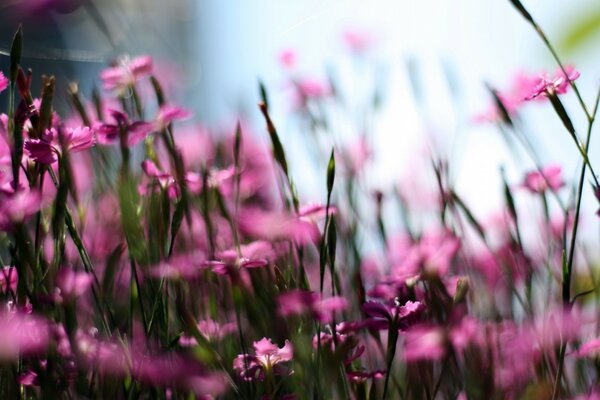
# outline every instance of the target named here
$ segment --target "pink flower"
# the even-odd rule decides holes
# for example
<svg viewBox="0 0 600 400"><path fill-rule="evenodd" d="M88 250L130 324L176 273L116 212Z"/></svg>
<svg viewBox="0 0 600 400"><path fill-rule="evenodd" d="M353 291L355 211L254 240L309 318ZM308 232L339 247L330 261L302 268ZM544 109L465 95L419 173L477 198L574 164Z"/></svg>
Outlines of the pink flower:
<svg viewBox="0 0 600 400"><path fill-rule="evenodd" d="M156 117L154 122L156 131L161 131L165 129L170 124L175 121L185 120L192 117L192 113L182 108L172 105L163 105L159 110Z"/></svg>
<svg viewBox="0 0 600 400"><path fill-rule="evenodd" d="M292 240L299 243L315 242L320 238L320 233L316 225L312 222L307 221L302 217L296 217L282 212L272 211L264 211L257 209L247 209L240 212L239 224L240 230L245 234L270 241L283 240Z"/></svg>
<svg viewBox="0 0 600 400"><path fill-rule="evenodd" d="M372 158L373 154L372 150L367 141L365 136L361 136L346 148L342 148L340 152L336 154L339 157L336 157L343 173L350 176L355 176L361 172Z"/></svg>
<svg viewBox="0 0 600 400"><path fill-rule="evenodd" d="M537 78L536 84L524 98L524 100L532 100L542 95L555 94L562 94L566 93L571 81L576 80L581 74L571 66L565 66L565 72L559 67L553 76L546 74L540 74Z"/></svg>
<svg viewBox="0 0 600 400"><path fill-rule="evenodd" d="M4 75L2 71L0 71L0 93L7 89L8 85L9 85L9 79Z"/></svg>
<svg viewBox="0 0 600 400"><path fill-rule="evenodd" d="M25 356L39 354L43 352L48 346L50 335L48 323L44 319L31 315L25 315L18 313L7 313L0 316L0 356L0 360L5 361L12 361L17 360L19 356Z"/></svg>
<svg viewBox="0 0 600 400"><path fill-rule="evenodd" d="M343 32L342 38L344 43L352 53L357 54L362 54L366 52L370 48L371 48L375 41L373 36L369 32L363 31L356 29L348 29Z"/></svg>
<svg viewBox="0 0 600 400"><path fill-rule="evenodd" d="M241 378L247 381L264 380L266 375L271 373L275 375L289 375L293 372L289 368L281 364L293 360L293 350L290 342L286 340L284 346L279 349L269 338L264 338L259 341L253 343L255 355L245 354L241 354L236 357L233 362L233 367L238 373Z"/></svg>
<svg viewBox="0 0 600 400"><path fill-rule="evenodd" d="M132 378L153 386L175 387L187 392L191 392L202 398L212 398L207 395L219 395L226 391L228 387L224 374L210 371L195 360L176 353L148 354L135 347L129 348L122 343L114 343L100 340L80 332L77 338L78 351L84 363L98 370L101 374Z"/></svg>
<svg viewBox="0 0 600 400"><path fill-rule="evenodd" d="M246 269L262 268L269 264L268 260L259 256L252 258L246 257L244 253L240 248L241 256L238 255L236 250L231 249L220 252L218 255L219 260L209 261L208 263L212 268L214 272L220 275L226 275L238 270L241 268Z"/></svg>
<svg viewBox="0 0 600 400"><path fill-rule="evenodd" d="M63 145L68 152L77 153L91 148L95 143L95 139L92 130L87 127L78 127L76 128L66 128L57 132L54 128L47 131L45 136L41 139L29 139L25 140L24 147L27 151L31 159L42 164L52 164L58 160L58 157L61 153L61 147L58 135L64 135L62 139Z"/></svg>
<svg viewBox="0 0 600 400"><path fill-rule="evenodd" d="M18 278L17 271L15 267L5 266L7 267L0 268L0 287L2 292L9 290L15 293L17 288Z"/></svg>
<svg viewBox="0 0 600 400"><path fill-rule="evenodd" d="M292 107L296 110L306 110L308 105L311 100L322 100L331 94L332 90L330 86L326 81L313 78L303 78L293 82L293 87L294 91L292 101Z"/></svg>
<svg viewBox="0 0 600 400"><path fill-rule="evenodd" d="M218 341L236 331L237 327L235 323L229 323L221 324L215 321L209 319L199 321L197 325L200 333L207 341ZM190 346L197 345L197 342L195 338L187 336L180 337L179 343L183 346Z"/></svg>
<svg viewBox="0 0 600 400"><path fill-rule="evenodd" d="M439 360L445 353L445 340L443 331L439 327L421 325L423 326L416 326L405 333L405 337L404 356L406 361L410 362L426 360Z"/></svg>
<svg viewBox="0 0 600 400"><path fill-rule="evenodd" d="M527 173L522 186L533 193L542 193L549 189L552 191L556 191L565 185L561 175L561 167L557 165L551 165L543 168L541 171L534 171Z"/></svg>
<svg viewBox="0 0 600 400"><path fill-rule="evenodd" d="M425 307L421 302L407 301L404 305L400 305L395 301L387 303L382 303L374 301L367 301L362 306L362 310L368 317L365 322L371 329L388 329L391 323L396 323L399 329L403 330L416 321Z"/></svg>
<svg viewBox="0 0 600 400"><path fill-rule="evenodd" d="M359 371L351 371L345 372L349 380L356 383L363 383L370 379L373 380L384 378L387 371L383 370L377 370L369 372L364 370Z"/></svg>
<svg viewBox="0 0 600 400"><path fill-rule="evenodd" d="M279 53L278 58L278 59L280 63L285 69L289 70L293 69L296 65L297 60L297 56L296 52L292 49L284 49Z"/></svg>
<svg viewBox="0 0 600 400"><path fill-rule="evenodd" d="M152 124L147 122L141 121L130 122L127 114L117 110L110 110L109 112L115 123L96 123L93 128L97 138L98 143L105 145L111 145L119 142L120 138L121 130L124 130L126 134L126 146L131 147L137 144L154 131L154 128Z"/></svg>
<svg viewBox="0 0 600 400"><path fill-rule="evenodd" d="M142 78L151 74L153 62L150 56L144 55L131 59L125 58L119 61L118 65L106 69L101 72L100 77L106 90L113 90L115 89L121 92L125 91L129 86L133 85Z"/></svg>
<svg viewBox="0 0 600 400"><path fill-rule="evenodd" d="M278 311L281 316L286 317L291 315L295 315L308 313L314 318L324 323L331 321L335 312L342 311L347 308L347 301L342 297L336 296L325 299L320 299L317 293L298 290L293 290L279 295L278 300Z"/></svg>
<svg viewBox="0 0 600 400"><path fill-rule="evenodd" d="M40 193L36 191L18 190L17 192L3 191L0 190L0 231L5 230L10 230L16 224L22 223L26 219L40 210L43 206L44 202Z"/></svg>
<svg viewBox="0 0 600 400"><path fill-rule="evenodd" d="M64 299L74 299L84 294L91 286L93 282L93 275L83 272L76 272L66 266L59 271L57 278L57 286L60 290L60 296Z"/></svg>

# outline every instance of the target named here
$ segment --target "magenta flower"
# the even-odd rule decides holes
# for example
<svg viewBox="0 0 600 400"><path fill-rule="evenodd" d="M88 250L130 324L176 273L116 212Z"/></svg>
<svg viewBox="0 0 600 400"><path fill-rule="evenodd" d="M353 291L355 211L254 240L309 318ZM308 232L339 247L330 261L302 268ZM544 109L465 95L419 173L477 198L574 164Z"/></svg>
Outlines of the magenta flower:
<svg viewBox="0 0 600 400"><path fill-rule="evenodd" d="M8 85L9 85L9 79L4 75L2 71L0 71L0 93L7 89Z"/></svg>
<svg viewBox="0 0 600 400"><path fill-rule="evenodd" d="M175 255L153 267L150 269L149 274L152 278L163 279L161 278L176 280L182 279L185 280L191 280L197 278L200 273L208 267L206 260L206 254L200 251L196 251L188 253Z"/></svg>
<svg viewBox="0 0 600 400"><path fill-rule="evenodd" d="M29 139L25 140L24 147L27 151L31 159L42 164L52 164L56 162L61 153L58 135L64 135L63 139L63 144L68 152L77 153L91 148L95 143L95 139L92 130L87 127L78 127L76 128L66 128L57 132L54 128L47 130L46 135L41 139Z"/></svg>
<svg viewBox="0 0 600 400"><path fill-rule="evenodd" d="M355 54L359 55L364 53L372 47L375 42L374 38L369 32L356 29L348 29L343 32L342 38L344 43L351 52Z"/></svg>
<svg viewBox="0 0 600 400"><path fill-rule="evenodd" d="M267 259L261 258L249 258L242 255L240 258L235 250L231 249L218 253L219 260L209 261L208 264L214 272L220 275L227 275L240 269L248 269L261 268L267 266L269 263Z"/></svg>
<svg viewBox="0 0 600 400"><path fill-rule="evenodd" d="M522 186L533 193L541 194L547 190L556 191L565 185L565 184L561 176L561 167L557 165L551 165L543 168L541 171L534 171L527 173Z"/></svg>
<svg viewBox="0 0 600 400"><path fill-rule="evenodd" d="M229 323L221 324L215 321L209 319L207 320L200 320L197 325L199 332L207 341L213 342L218 341L235 332L237 328L236 323ZM182 336L179 341L179 344L183 346L193 346L198 344L195 338L187 336Z"/></svg>
<svg viewBox="0 0 600 400"><path fill-rule="evenodd" d="M4 191L0 190L0 231L10 230L16 224L22 223L26 219L37 212L44 206L44 202L39 192L35 191L19 190L16 192Z"/></svg>
<svg viewBox="0 0 600 400"><path fill-rule="evenodd" d="M344 174L350 176L356 176L362 171L363 171L368 162L372 159L373 151L367 142L366 137L362 135L347 147L341 149L341 151L337 153L337 160Z"/></svg>
<svg viewBox="0 0 600 400"><path fill-rule="evenodd" d="M363 383L369 380L376 380L385 377L386 371L384 370L375 370L370 372L363 370L358 371L347 371L346 374L349 380L356 383Z"/></svg>
<svg viewBox="0 0 600 400"><path fill-rule="evenodd" d="M272 211L265 211L254 208L240 211L239 225L242 232L255 237L271 241L284 240L292 240L299 243L315 242L320 238L320 233L316 225L312 222L306 221L305 217L296 217L282 212Z"/></svg>
<svg viewBox="0 0 600 400"><path fill-rule="evenodd" d="M57 276L57 286L60 291L60 297L63 299L74 299L84 294L91 286L93 282L93 278L92 275L84 272L77 272L67 267L63 267L59 272Z"/></svg>
<svg viewBox="0 0 600 400"><path fill-rule="evenodd" d="M578 350L575 354L579 357L597 357L600 353L600 338L596 338L582 344Z"/></svg>
<svg viewBox="0 0 600 400"><path fill-rule="evenodd" d="M0 356L0 360L5 361L12 361L17 360L19 356L26 356L40 354L46 349L49 343L50 334L48 323L42 318L32 315L25 315L18 313L6 313L0 316Z"/></svg>
<svg viewBox="0 0 600 400"><path fill-rule="evenodd" d="M284 346L280 348L267 338L264 338L259 341L253 343L255 355L245 354L241 354L236 357L233 362L233 367L237 372L241 378L247 381L264 380L266 376L270 374L277 375L290 375L293 371L288 367L282 364L293 360L293 349L290 342L286 340Z"/></svg>
<svg viewBox="0 0 600 400"><path fill-rule="evenodd" d="M115 123L96 123L93 128L97 138L98 143L105 145L111 145L119 142L122 129L126 134L126 146L131 147L142 141L142 140L155 130L151 123L140 121L131 122L126 114L117 110L110 110L109 112Z"/></svg>
<svg viewBox="0 0 600 400"><path fill-rule="evenodd" d="M347 307L347 300L342 297L335 296L325 299L320 299L318 293L298 290L293 290L279 295L278 300L278 311L281 316L286 317L292 315L309 314L315 319L325 323L331 321L335 312L344 311Z"/></svg>
<svg viewBox="0 0 600 400"><path fill-rule="evenodd" d="M285 69L289 70L293 69L296 65L297 61L297 56L296 52L292 49L284 49L279 53L278 58L278 59L280 63Z"/></svg>
<svg viewBox="0 0 600 400"><path fill-rule="evenodd" d="M92 336L80 333L77 339L78 350L83 362L89 366L97 369L99 373L109 375L123 377L131 377L149 385L176 388L194 393L198 396L215 396L221 394L227 390L229 386L223 373L210 371L196 361L176 353L154 354L148 354L135 347L129 348L122 343L115 343L98 340Z"/></svg>
<svg viewBox="0 0 600 400"><path fill-rule="evenodd" d="M423 325L421 326L415 326L405 333L404 359L408 362L427 360L438 360L445 354L446 348L444 333L439 327Z"/></svg>
<svg viewBox="0 0 600 400"><path fill-rule="evenodd" d="M546 74L542 74L537 77L537 81L535 85L531 90L524 98L524 100L532 100L542 95L555 94L562 94L566 93L571 81L576 80L581 74L571 66L565 66L565 72L559 67L553 76Z"/></svg>
<svg viewBox="0 0 600 400"><path fill-rule="evenodd" d="M7 266L0 269L0 287L2 292L7 292L5 291L9 290L13 292L16 293L17 286L18 280L18 276L16 268Z"/></svg>
<svg viewBox="0 0 600 400"><path fill-rule="evenodd" d="M395 322L399 329L405 329L416 321L425 307L422 303L418 302L408 301L403 305L399 305L396 301L390 302L386 304L373 301L368 301L362 305L363 312L367 315L366 325L373 329L388 329L391 323Z"/></svg>
<svg viewBox="0 0 600 400"><path fill-rule="evenodd" d="M154 121L154 127L156 131L161 131L163 130L174 121L179 121L188 119L192 117L192 113L182 108L172 105L163 105L159 110L156 117Z"/></svg>
<svg viewBox="0 0 600 400"><path fill-rule="evenodd" d="M122 93L130 86L134 85L138 80L151 74L153 63L151 56L143 55L131 59L125 58L120 60L118 64L101 72L100 77L106 90L116 90Z"/></svg>

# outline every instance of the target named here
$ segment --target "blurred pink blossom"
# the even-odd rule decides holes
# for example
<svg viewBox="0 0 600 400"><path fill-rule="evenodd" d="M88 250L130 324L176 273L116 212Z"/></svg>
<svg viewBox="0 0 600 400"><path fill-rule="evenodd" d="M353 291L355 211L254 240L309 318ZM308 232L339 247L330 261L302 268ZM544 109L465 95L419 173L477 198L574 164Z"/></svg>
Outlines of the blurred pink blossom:
<svg viewBox="0 0 600 400"><path fill-rule="evenodd" d="M151 56L143 55L132 59L126 58L121 59L116 65L101 72L100 77L103 83L104 88L108 90L117 90L121 92L125 91L130 86L135 84L138 80L151 74L153 62Z"/></svg>
<svg viewBox="0 0 600 400"><path fill-rule="evenodd" d="M9 87L9 82L8 78L4 75L2 71L0 71L0 93L7 89L8 85Z"/></svg>
<svg viewBox="0 0 600 400"><path fill-rule="evenodd" d="M278 59L280 63L285 69L289 70L293 69L296 65L297 61L297 53L292 49L285 49L279 52Z"/></svg>
<svg viewBox="0 0 600 400"><path fill-rule="evenodd" d="M261 381L265 379L266 374L271 373L275 375L288 375L292 373L291 369L282 364L292 360L293 358L293 350L290 342L286 340L284 346L280 348L267 338L264 338L259 341L253 343L255 355L245 354L241 354L236 357L233 362L233 367L242 379L249 381L259 380Z"/></svg>
<svg viewBox="0 0 600 400"><path fill-rule="evenodd" d="M557 165L550 165L543 168L542 171L533 171L526 174L522 186L533 193L544 193L546 190L557 191L565 185L561 175L561 167Z"/></svg>
<svg viewBox="0 0 600 400"><path fill-rule="evenodd" d="M318 293L298 290L291 290L278 296L278 311L281 316L286 317L293 315L309 314L315 319L324 323L329 322L333 319L334 313L344 311L347 307L347 300L342 297L336 296L324 299L319 297Z"/></svg>

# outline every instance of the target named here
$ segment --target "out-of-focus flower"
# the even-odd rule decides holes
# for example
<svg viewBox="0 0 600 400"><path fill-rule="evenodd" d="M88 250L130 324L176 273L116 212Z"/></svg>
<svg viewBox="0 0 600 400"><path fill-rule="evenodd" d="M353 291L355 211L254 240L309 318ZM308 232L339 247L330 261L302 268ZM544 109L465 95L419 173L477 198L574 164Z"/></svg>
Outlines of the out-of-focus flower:
<svg viewBox="0 0 600 400"><path fill-rule="evenodd" d="M103 87L107 90L116 90L122 93L127 90L128 87L135 84L138 80L151 74L152 70L153 62L151 57L147 55L142 55L132 59L126 58L121 59L116 65L101 72L100 77L103 83Z"/></svg>
<svg viewBox="0 0 600 400"><path fill-rule="evenodd" d="M278 298L278 311L281 316L286 317L292 315L309 314L314 318L322 322L327 322L331 321L335 312L346 310L347 304L347 300L342 297L335 296L325 299L321 299L317 293L298 290L293 290L282 294Z"/></svg>
<svg viewBox="0 0 600 400"><path fill-rule="evenodd" d="M235 323L229 323L221 324L216 321L209 319L207 320L202 320L198 322L197 326L200 333L206 340L211 342L218 341L231 334L236 331L237 327ZM190 346L197 345L197 342L195 338L187 336L182 336L179 341L180 345L185 346Z"/></svg>
<svg viewBox="0 0 600 400"><path fill-rule="evenodd" d="M332 93L332 89L327 81L314 78L307 77L305 78L297 79L291 83L294 90L292 100L292 108L297 111L307 110L309 102L322 100L331 95Z"/></svg>
<svg viewBox="0 0 600 400"><path fill-rule="evenodd" d="M59 271L57 278L57 286L60 291L60 295L62 299L74 299L82 295L91 287L93 280L92 275L84 272L76 272L66 266Z"/></svg>
<svg viewBox="0 0 600 400"><path fill-rule="evenodd" d="M93 127L98 143L104 145L111 145L119 142L121 133L122 130L126 135L126 145L129 147L134 146L155 130L154 129L151 123L140 121L131 122L126 114L117 110L110 110L109 113L115 123L105 123L97 122Z"/></svg>
<svg viewBox="0 0 600 400"><path fill-rule="evenodd" d="M362 308L368 319L365 321L370 328L375 329L388 329L391 323L395 321L399 329L405 329L416 320L425 307L422 303L418 302L408 301L403 305L399 305L396 301L386 304L374 301L369 301L363 304Z"/></svg>
<svg viewBox="0 0 600 400"><path fill-rule="evenodd" d="M524 100L532 100L542 95L555 94L565 94L571 82L579 78L580 74L573 66L565 66L564 73L560 66L557 70L554 75L545 74L541 74L536 78L536 82L529 93L524 98Z"/></svg>
<svg viewBox="0 0 600 400"><path fill-rule="evenodd" d="M15 192L13 191L6 191L0 190L0 231L10 230L16 224L23 222L25 219L34 214L42 208L44 204L42 197L39 192L20 189Z"/></svg>
<svg viewBox="0 0 600 400"><path fill-rule="evenodd" d="M338 157L338 162L341 167L342 172L346 175L355 176L360 173L372 158L373 154L372 150L369 145L365 136L361 136L349 146L341 149L341 151L337 153Z"/></svg>
<svg viewBox="0 0 600 400"><path fill-rule="evenodd" d="M405 333L404 359L408 362L427 360L439 360L445 353L446 347L444 334L441 328L433 326L420 325L422 326L415 326Z"/></svg>
<svg viewBox="0 0 600 400"><path fill-rule="evenodd" d="M280 348L267 338L264 338L259 341L253 343L255 355L245 354L241 354L236 357L233 362L233 367L238 373L241 378L247 381L264 380L267 374L282 375L290 375L293 371L288 367L282 364L293 360L293 349L291 343L286 340L284 346Z"/></svg>
<svg viewBox="0 0 600 400"><path fill-rule="evenodd" d="M282 212L270 211L265 211L254 208L252 209L240 210L239 223L240 231L246 234L262 239L271 241L284 240L292 240L301 243L314 242L318 240L320 236L319 230L313 222L309 222L303 217L296 217Z"/></svg>
<svg viewBox="0 0 600 400"><path fill-rule="evenodd" d="M351 29L349 28L344 31L342 35L343 42L349 50L353 53L358 55L363 54L367 51L374 45L375 41L374 36L370 33L366 31L359 30L355 28Z"/></svg>
<svg viewBox="0 0 600 400"><path fill-rule="evenodd" d="M95 139L92 130L88 127L79 127L75 128L66 128L57 132L54 128L48 130L42 139L29 139L25 140L24 147L27 151L31 159L43 164L52 164L58 160L58 157L61 153L61 145L59 144L62 140L64 148L69 152L74 153L80 152L91 148L95 143ZM63 134L62 139L57 136Z"/></svg>
<svg viewBox="0 0 600 400"><path fill-rule="evenodd" d="M4 75L2 71L0 71L0 93L7 89L9 82L8 78Z"/></svg>
<svg viewBox="0 0 600 400"><path fill-rule="evenodd" d="M9 312L0 316L0 356L0 360L5 361L16 361L19 356L26 356L38 354L44 351L48 346L50 335L48 323L42 318L32 315L25 315L18 313L13 313Z"/></svg>
<svg viewBox="0 0 600 400"><path fill-rule="evenodd" d="M542 193L547 190L556 191L565 185L565 184L561 176L561 167L557 165L551 165L543 168L541 171L533 171L526 174L522 186L533 193Z"/></svg>
<svg viewBox="0 0 600 400"><path fill-rule="evenodd" d="M292 70L296 65L297 59L297 53L292 49L285 49L279 52L278 59L280 63L284 68L288 70Z"/></svg>
<svg viewBox="0 0 600 400"><path fill-rule="evenodd" d="M98 340L90 335L79 334L77 340L78 350L83 362L97 369L98 373L122 377L130 376L140 381L154 386L173 387L188 391L200 396L212 395L216 396L225 392L229 386L223 373L208 371L205 367L194 360L175 353L157 354L147 354L135 348L129 348L121 343L114 343Z"/></svg>
<svg viewBox="0 0 600 400"><path fill-rule="evenodd" d="M346 374L349 380L356 383L363 383L370 379L373 380L384 378L387 371L383 370L377 370L369 372L369 371L362 370L360 371L347 371Z"/></svg>
<svg viewBox="0 0 600 400"><path fill-rule="evenodd" d="M154 129L157 131L161 131L167 128L168 125L175 121L179 121L188 119L192 117L192 113L180 107L168 104L160 107L154 121Z"/></svg>
<svg viewBox="0 0 600 400"><path fill-rule="evenodd" d="M18 276L16 268L7 266L0 269L0 287L2 292L9 290L16 293L17 286L18 280Z"/></svg>
<svg viewBox="0 0 600 400"><path fill-rule="evenodd" d="M530 100L539 99L543 99L543 95L550 92L557 94L565 94L568 88L569 82L560 68L556 72L554 76L551 76L545 72L535 75L519 72L514 76L512 86L507 90L496 91L496 95L509 117L513 117L524 102ZM502 120L503 116L497 104L492 104L488 110L475 116L475 122L493 122ZM573 81L579 77L579 73L571 66L565 67L569 81Z"/></svg>

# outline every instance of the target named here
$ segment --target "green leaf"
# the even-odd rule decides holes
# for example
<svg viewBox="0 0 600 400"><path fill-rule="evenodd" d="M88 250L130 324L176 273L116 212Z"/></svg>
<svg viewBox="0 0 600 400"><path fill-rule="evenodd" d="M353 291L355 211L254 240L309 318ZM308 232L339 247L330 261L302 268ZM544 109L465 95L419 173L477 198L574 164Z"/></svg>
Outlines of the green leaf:
<svg viewBox="0 0 600 400"><path fill-rule="evenodd" d="M259 89L261 101L265 106L268 111L269 108L269 104L268 97L265 85L264 84L262 81L259 81Z"/></svg>
<svg viewBox="0 0 600 400"><path fill-rule="evenodd" d="M19 64L20 66L22 52L23 42L23 36L22 27L20 24L14 36L11 47L10 54L10 78L11 84L15 84L14 83L17 77Z"/></svg>
<svg viewBox="0 0 600 400"><path fill-rule="evenodd" d="M332 148L330 157L327 169L327 181L328 199L330 198L332 191L334 183L335 177L335 164L334 149Z"/></svg>
<svg viewBox="0 0 600 400"><path fill-rule="evenodd" d="M519 0L510 0L513 5L520 13L526 20L533 24L534 24L533 18L532 17Z"/></svg>
<svg viewBox="0 0 600 400"><path fill-rule="evenodd" d="M284 150L278 135L275 127L270 117L266 103L264 101L258 105L266 121L267 125L267 129L272 143L273 149L273 154L275 159L281 167L287 179L289 177L288 172L288 167L286 158Z"/></svg>
<svg viewBox="0 0 600 400"><path fill-rule="evenodd" d="M485 232L482 226L475 217L474 215L458 195L458 194L453 191L451 192L452 198L455 203L463 212L468 221L473 227L482 239L484 242L486 239Z"/></svg>
<svg viewBox="0 0 600 400"><path fill-rule="evenodd" d="M586 12L575 18L571 19L572 22L565 30L562 37L557 40L559 51L559 53L570 55L582 47L600 34L600 8L593 10L586 10Z"/></svg>
<svg viewBox="0 0 600 400"><path fill-rule="evenodd" d="M55 89L55 80L54 76L47 77L49 78L44 77L43 87L42 92L42 98L39 112L39 116L37 130L39 135L42 135L46 129L50 127L52 115L52 108L53 100Z"/></svg>
<svg viewBox="0 0 600 400"><path fill-rule="evenodd" d="M151 76L150 79L157 101L158 105L160 106L164 105L165 102L164 93L160 84L160 83L155 76Z"/></svg>
<svg viewBox="0 0 600 400"><path fill-rule="evenodd" d="M141 265L145 265L147 260L147 256L144 233L141 224L137 208L139 203L138 193L136 189L136 185L134 180L126 174L123 174L119 180L118 191L121 213L121 219L130 255L136 261Z"/></svg>

